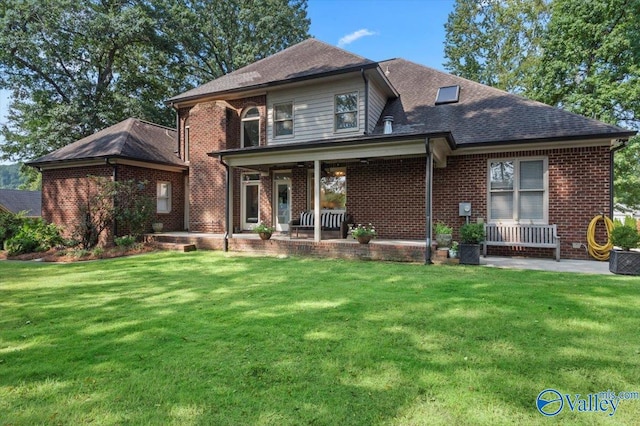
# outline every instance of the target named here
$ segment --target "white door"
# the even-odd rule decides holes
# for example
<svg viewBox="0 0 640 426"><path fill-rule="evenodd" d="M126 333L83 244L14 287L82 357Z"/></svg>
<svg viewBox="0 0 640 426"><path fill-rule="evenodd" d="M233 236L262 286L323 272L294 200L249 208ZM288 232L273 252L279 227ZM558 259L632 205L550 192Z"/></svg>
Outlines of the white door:
<svg viewBox="0 0 640 426"><path fill-rule="evenodd" d="M259 222L259 207L260 177L258 173L247 173L242 175L241 202L241 216L242 226L244 230L252 230Z"/></svg>
<svg viewBox="0 0 640 426"><path fill-rule="evenodd" d="M274 206L276 206L274 223L277 231L284 232L289 231L289 223L291 215L291 176L290 172L276 172L274 175Z"/></svg>

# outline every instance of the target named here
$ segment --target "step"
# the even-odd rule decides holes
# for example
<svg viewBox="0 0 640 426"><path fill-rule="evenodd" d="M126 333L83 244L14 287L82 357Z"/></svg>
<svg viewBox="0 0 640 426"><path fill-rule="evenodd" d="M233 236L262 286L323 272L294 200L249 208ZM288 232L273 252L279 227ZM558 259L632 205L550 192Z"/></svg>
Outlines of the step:
<svg viewBox="0 0 640 426"><path fill-rule="evenodd" d="M158 248L162 250L171 250L176 251L187 252L196 251L197 249L195 244L185 244L166 242L154 242L153 245Z"/></svg>

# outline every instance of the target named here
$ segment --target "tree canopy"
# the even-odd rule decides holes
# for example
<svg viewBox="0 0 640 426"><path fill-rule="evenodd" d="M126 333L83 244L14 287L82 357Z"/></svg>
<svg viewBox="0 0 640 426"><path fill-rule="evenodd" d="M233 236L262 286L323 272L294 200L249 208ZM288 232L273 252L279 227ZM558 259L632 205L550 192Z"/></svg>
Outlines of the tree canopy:
<svg viewBox="0 0 640 426"><path fill-rule="evenodd" d="M175 114L162 103L167 98L229 72L307 38L309 22L306 16L306 0L215 0L18 0L0 3L0 88L11 90L12 96L7 122L0 130L6 142L1 148L2 159L26 161L45 154L131 116L170 126L175 125Z"/></svg>
<svg viewBox="0 0 640 426"><path fill-rule="evenodd" d="M470 0L458 0L446 26L445 56L447 57L446 68L455 74L472 79L595 119L628 128L640 129L640 20L640 0L488 0L481 2ZM640 207L640 139L636 137L630 141L629 147L615 153L615 177L614 188L616 202L633 207Z"/></svg>

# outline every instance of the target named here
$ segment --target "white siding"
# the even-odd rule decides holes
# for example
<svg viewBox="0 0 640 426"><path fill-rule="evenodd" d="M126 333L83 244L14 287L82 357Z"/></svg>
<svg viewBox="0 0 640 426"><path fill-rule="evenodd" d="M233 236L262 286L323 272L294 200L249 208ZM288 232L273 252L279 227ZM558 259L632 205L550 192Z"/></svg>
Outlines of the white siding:
<svg viewBox="0 0 640 426"><path fill-rule="evenodd" d="M371 133L374 129L386 104L387 100L386 96L373 81L370 81L369 86L369 105L368 132Z"/></svg>
<svg viewBox="0 0 640 426"><path fill-rule="evenodd" d="M344 136L364 134L364 81L360 75L356 77L349 78L322 84L314 83L290 89L283 89L267 93L268 118L267 133L268 143L294 143L333 138ZM351 93L357 91L359 108L358 117L358 129L334 131L334 99L337 94ZM273 125L273 104L293 102L294 120L294 128L293 135L274 138Z"/></svg>

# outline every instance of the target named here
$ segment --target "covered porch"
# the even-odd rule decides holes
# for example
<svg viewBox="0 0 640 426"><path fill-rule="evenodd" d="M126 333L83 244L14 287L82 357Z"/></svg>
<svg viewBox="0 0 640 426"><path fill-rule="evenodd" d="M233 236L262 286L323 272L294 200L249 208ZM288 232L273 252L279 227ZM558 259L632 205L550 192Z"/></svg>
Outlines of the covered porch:
<svg viewBox="0 0 640 426"><path fill-rule="evenodd" d="M249 244L241 231L251 231L251 223L245 219L251 216L254 225L261 222L275 227L286 240L295 234L292 244L300 247L298 251L337 250L334 245L338 243L336 233L327 233L324 218L328 213L348 215L353 218L353 223L374 224L381 237L368 249L359 249L363 256L377 259L382 257L374 253L379 251L390 252L389 247L422 247L419 260L424 261L430 257L425 250L431 240L431 188L434 167L445 167L447 157L455 147L448 133L415 136L383 135L309 143L290 143L222 151L208 154L220 161L226 169L225 233L228 247ZM326 189L322 186L331 172L345 177L345 203L338 206L328 206L322 195ZM309 233L303 238L288 225L292 219L300 219L302 212L310 216ZM256 205L252 212L247 209L249 197ZM348 238L341 243L355 248L355 242ZM276 237L273 244L279 244L282 238ZM322 245L311 248L310 242ZM291 245L282 251L289 253ZM244 188L252 188L251 194Z"/></svg>

